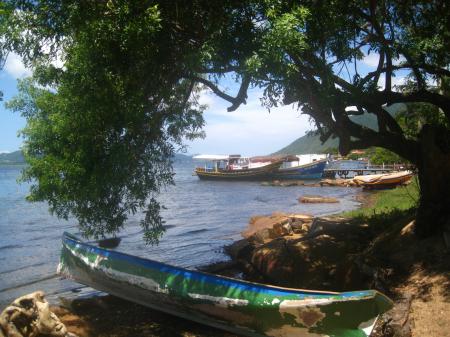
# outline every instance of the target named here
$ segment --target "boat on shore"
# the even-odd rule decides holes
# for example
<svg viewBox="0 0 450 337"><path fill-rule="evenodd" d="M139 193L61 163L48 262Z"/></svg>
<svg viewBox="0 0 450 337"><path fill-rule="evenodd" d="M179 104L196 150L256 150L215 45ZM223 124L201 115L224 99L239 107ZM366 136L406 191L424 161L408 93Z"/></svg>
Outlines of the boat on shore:
<svg viewBox="0 0 450 337"><path fill-rule="evenodd" d="M284 288L249 282L181 268L115 251L102 248L83 242L72 234L64 233L62 241L62 248L58 273L86 285L145 306L184 318L246 336L323 336L346 337L351 336L366 337L370 335L377 317L392 307L392 302L384 295L374 290L356 291L342 293Z"/></svg>
<svg viewBox="0 0 450 337"><path fill-rule="evenodd" d="M399 172L390 173L384 174L362 175L354 176L353 180L366 189L383 189L394 188L405 183L409 182L413 175L412 171L401 171Z"/></svg>
<svg viewBox="0 0 450 337"><path fill-rule="evenodd" d="M250 158L237 155L199 155L192 158L209 162L203 167L197 167L194 172L200 179L211 180L258 180L267 179L282 165L282 160L263 162L252 162Z"/></svg>

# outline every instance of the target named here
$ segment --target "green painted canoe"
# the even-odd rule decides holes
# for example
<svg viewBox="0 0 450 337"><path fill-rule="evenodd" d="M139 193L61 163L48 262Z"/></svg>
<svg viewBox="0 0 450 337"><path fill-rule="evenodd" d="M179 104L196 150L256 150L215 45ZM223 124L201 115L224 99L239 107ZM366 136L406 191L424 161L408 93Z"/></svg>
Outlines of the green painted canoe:
<svg viewBox="0 0 450 337"><path fill-rule="evenodd" d="M146 306L188 319L243 335L252 336L303 337L365 337L369 336L375 321L379 315L391 308L392 304L388 298L376 291L372 290L339 293L302 290L277 287L243 281L180 268L114 251L104 249L84 243L72 235L64 233L59 273L91 287Z"/></svg>

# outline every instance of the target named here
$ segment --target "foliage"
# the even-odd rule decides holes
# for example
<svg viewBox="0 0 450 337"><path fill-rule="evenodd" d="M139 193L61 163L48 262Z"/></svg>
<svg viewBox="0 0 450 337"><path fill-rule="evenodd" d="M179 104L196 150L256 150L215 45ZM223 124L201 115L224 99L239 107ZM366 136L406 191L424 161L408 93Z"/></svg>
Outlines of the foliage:
<svg viewBox="0 0 450 337"><path fill-rule="evenodd" d="M76 215L86 234L99 236L119 230L129 214L147 205L148 212L142 223L148 236L152 225L160 231L161 221L155 196L163 184L171 182L170 156L185 137L195 137L203 123L200 107L193 97L201 84L232 104L227 110L235 110L246 102L248 89L254 85L264 90L263 101L267 107L294 103L313 120L322 142L334 136L339 138L339 151L343 154L373 146L387 149L418 165L421 172L430 158L420 146L434 146L433 156L445 160L445 154L450 152L450 99L445 89L449 75L448 3L441 1L411 1L387 0L379 1L335 0L317 1L193 0L187 3L179 1L56 1L7 0L2 14L1 51L14 51L22 56L27 66L34 68L34 80L21 83L21 96L9 105L27 117L29 123L23 133L26 138L26 153L31 165L24 179L38 179L31 193L32 200L48 200L53 211L60 216ZM224 74L231 74L241 85L235 96L222 90L218 84ZM407 117L397 122L387 110L394 103L409 104ZM375 115L378 126L376 130L354 122L352 118L365 113ZM435 133L427 131L428 138L439 132L439 140L422 141L423 132L415 134L419 122L436 129ZM379 63L373 71L364 72L360 64L368 55L375 55ZM410 72L407 85L395 86L394 79L401 72ZM64 60L64 67L55 67L55 57Z"/></svg>
<svg viewBox="0 0 450 337"><path fill-rule="evenodd" d="M89 4L75 2L62 4L60 8L50 1L35 2L31 0L18 7L22 10L13 17L6 41L22 54L26 63L34 68L34 78L19 82L19 95L8 104L9 108L22 114L28 121L22 133L25 139L24 153L29 164L24 171L23 179L32 183L29 201L48 201L51 211L61 218L76 217L84 234L88 236L101 237L118 231L125 223L129 215L144 210L144 216L141 222L147 241L156 242L163 230L159 204L155 198L162 186L173 182L171 159L184 139L200 136L199 130L203 124L202 112L204 108L197 103L198 91L192 80L182 78L186 59L198 50L185 36L173 34L173 17L164 17L160 7L112 1L105 3L93 2ZM33 33L30 39L15 34L20 30L24 31L32 27ZM53 42L50 48L42 49L42 41L50 36ZM59 55L64 59L64 67L55 66L54 58ZM196 24L196 18L191 18L186 24ZM51 18L53 26L47 26L48 14Z"/></svg>
<svg viewBox="0 0 450 337"><path fill-rule="evenodd" d="M370 163L373 164L377 165L386 164L396 164L403 163L407 162L403 158L391 151L382 148L376 147L374 148L370 148L366 153L366 154L369 158Z"/></svg>

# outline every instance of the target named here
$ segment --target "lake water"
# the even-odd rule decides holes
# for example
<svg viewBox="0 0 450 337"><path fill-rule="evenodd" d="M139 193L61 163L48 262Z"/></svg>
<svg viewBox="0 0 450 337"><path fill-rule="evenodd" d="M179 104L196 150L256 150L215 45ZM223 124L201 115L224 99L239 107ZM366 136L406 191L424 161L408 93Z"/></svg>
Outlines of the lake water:
<svg viewBox="0 0 450 337"><path fill-rule="evenodd" d="M331 214L359 207L354 196L360 189L340 187L272 187L262 186L257 182L238 182L202 181L192 174L195 164L191 159L175 161L176 185L168 187L161 195L159 199L167 208L163 213L166 222L167 230L159 245L155 246L146 245L143 240L138 216L129 219L126 229L119 234L123 239L117 250L183 267L192 268L228 259L222 248L240 238L240 232L244 230L251 216L259 214L269 214L275 211L321 215ZM30 203L24 200L30 185L17 183L16 179L20 176L21 167L0 166L0 309L13 299L21 295L37 290L43 290L54 297L61 293L80 287L79 284L55 276L59 256L61 234L65 231L77 232L75 219L64 221L50 215L46 203ZM340 199L340 203L332 204L301 204L296 200L303 194L332 196Z"/></svg>

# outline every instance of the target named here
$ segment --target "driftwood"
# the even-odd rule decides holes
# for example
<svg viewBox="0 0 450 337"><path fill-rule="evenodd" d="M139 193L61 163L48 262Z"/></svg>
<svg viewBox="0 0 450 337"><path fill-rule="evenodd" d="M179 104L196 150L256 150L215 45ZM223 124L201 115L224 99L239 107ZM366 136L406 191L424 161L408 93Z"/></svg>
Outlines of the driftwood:
<svg viewBox="0 0 450 337"><path fill-rule="evenodd" d="M18 298L9 305L0 315L0 337L33 337L43 335L57 337L63 337L76 336L68 332L65 326L49 308L49 303L45 300L43 291L38 291Z"/></svg>

